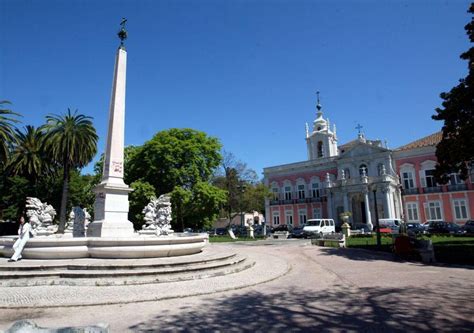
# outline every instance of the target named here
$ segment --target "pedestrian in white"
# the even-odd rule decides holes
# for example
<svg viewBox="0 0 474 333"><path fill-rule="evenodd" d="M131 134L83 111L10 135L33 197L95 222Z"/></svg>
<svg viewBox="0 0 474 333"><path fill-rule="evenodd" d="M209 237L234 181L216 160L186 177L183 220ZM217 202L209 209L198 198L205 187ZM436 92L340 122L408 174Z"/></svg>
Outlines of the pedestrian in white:
<svg viewBox="0 0 474 333"><path fill-rule="evenodd" d="M11 262L15 262L22 259L22 255L21 254L26 244L30 237L31 229L32 231L31 226L29 222L25 223L25 219L22 215L20 218L20 226L18 231L19 237L16 241L13 246L14 253L12 257L7 261Z"/></svg>

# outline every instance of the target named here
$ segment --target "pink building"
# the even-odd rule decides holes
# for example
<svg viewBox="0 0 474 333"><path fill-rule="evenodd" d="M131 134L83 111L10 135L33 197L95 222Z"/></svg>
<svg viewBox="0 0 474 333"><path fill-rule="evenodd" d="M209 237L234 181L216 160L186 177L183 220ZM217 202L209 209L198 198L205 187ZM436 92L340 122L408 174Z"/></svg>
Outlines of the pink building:
<svg viewBox="0 0 474 333"><path fill-rule="evenodd" d="M364 223L371 227L375 222L375 218L401 218L409 222L424 222L428 220L440 220L451 221L462 224L474 215L474 190L471 177L470 181L462 182L457 174L452 174L450 184L445 186L440 186L434 181L433 172L436 163L435 148L441 137L439 132L395 149L390 149L377 140L367 140L363 133L359 133L358 138L344 145L338 146L335 124L332 129L328 120L323 118L322 108L318 101L316 119L313 123L312 132L306 124L306 137L308 156L306 161L265 168L264 177L266 185L270 187L274 197L266 201L266 221L273 226L284 224L297 226L304 224L310 218L332 218L340 225L339 213L352 212L351 223Z"/></svg>

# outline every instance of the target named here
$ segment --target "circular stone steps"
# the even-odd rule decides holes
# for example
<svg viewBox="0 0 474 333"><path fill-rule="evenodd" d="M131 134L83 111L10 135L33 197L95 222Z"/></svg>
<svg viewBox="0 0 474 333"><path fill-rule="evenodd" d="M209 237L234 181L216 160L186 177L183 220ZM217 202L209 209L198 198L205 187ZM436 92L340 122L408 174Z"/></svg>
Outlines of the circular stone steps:
<svg viewBox="0 0 474 333"><path fill-rule="evenodd" d="M209 255L200 255L177 258L171 260L164 258L137 260L113 260L77 259L72 265L65 262L56 263L46 262L36 263L31 260L0 266L0 287L7 287L46 286L44 285L109 286L143 284L192 280L237 273L252 267L255 263L246 256L231 252Z"/></svg>

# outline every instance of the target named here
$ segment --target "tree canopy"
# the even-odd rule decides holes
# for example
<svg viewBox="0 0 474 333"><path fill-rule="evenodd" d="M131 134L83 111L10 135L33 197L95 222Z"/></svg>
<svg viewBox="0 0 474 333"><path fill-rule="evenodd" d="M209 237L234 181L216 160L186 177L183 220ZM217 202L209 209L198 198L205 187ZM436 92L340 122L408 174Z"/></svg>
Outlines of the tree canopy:
<svg viewBox="0 0 474 333"><path fill-rule="evenodd" d="M436 151L436 155L438 162L435 173L438 183L447 183L449 179L449 174L459 172L462 179L467 179L469 175L469 170L474 168L474 141L473 137L474 129L474 50L472 46L469 50L460 55L461 59L468 61L468 74L465 78L460 80L458 85L454 87L448 92L441 93L440 96L443 100L442 107L436 109L437 114L431 117L435 120L445 121L442 130L442 140L437 146ZM471 43L474 43L474 21L472 16L471 21L464 27ZM474 4L472 4L467 12L474 14Z"/></svg>

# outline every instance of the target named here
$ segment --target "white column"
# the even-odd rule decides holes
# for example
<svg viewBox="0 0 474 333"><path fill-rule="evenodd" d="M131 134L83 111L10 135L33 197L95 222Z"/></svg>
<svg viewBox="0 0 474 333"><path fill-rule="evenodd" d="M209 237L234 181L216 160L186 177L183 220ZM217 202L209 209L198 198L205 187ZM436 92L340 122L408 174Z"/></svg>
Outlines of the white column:
<svg viewBox="0 0 474 333"><path fill-rule="evenodd" d="M365 210L367 222L367 225L371 231L373 229L373 225L372 223L370 209L369 194L368 190L364 191L364 196Z"/></svg>
<svg viewBox="0 0 474 333"><path fill-rule="evenodd" d="M384 218L393 218L393 202L391 202L391 199L390 192L389 188L385 188L384 190L383 188L384 198L383 202L384 212Z"/></svg>
<svg viewBox="0 0 474 333"><path fill-rule="evenodd" d="M108 133L105 152L102 181L94 190L96 197L94 207L94 215L95 221L89 225L87 235L90 237L128 237L133 236L134 232L133 225L128 219L129 204L128 197L128 193L132 191L123 181L124 144L125 110L126 64L127 58L127 53L122 45L117 51L115 65L109 113Z"/></svg>

